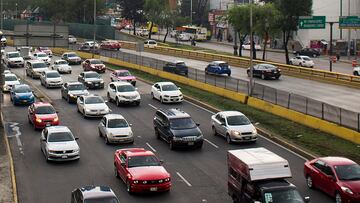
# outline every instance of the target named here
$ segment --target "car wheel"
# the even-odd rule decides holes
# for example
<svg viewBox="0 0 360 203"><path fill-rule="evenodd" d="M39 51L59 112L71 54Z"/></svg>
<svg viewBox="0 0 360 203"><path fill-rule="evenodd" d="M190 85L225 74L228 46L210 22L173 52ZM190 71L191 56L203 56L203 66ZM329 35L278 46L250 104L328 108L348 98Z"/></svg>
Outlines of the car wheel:
<svg viewBox="0 0 360 203"><path fill-rule="evenodd" d="M105 144L108 144L106 145L110 144L109 140L106 134L105 136Z"/></svg>
<svg viewBox="0 0 360 203"><path fill-rule="evenodd" d="M140 105L140 101L138 101L134 103L136 104L134 105L139 106Z"/></svg>
<svg viewBox="0 0 360 203"><path fill-rule="evenodd" d="M132 193L131 188L130 182L127 180L126 184L127 188L127 192L131 194Z"/></svg>
<svg viewBox="0 0 360 203"><path fill-rule="evenodd" d="M353 74L356 76L359 76L359 72L355 71L354 72Z"/></svg>
<svg viewBox="0 0 360 203"><path fill-rule="evenodd" d="M111 82L114 82L113 78L111 78Z"/></svg>
<svg viewBox="0 0 360 203"><path fill-rule="evenodd" d="M278 80L279 80L280 76L276 76L275 79Z"/></svg>
<svg viewBox="0 0 360 203"><path fill-rule="evenodd" d="M114 163L114 174L116 178L117 178L121 177L119 175L116 167Z"/></svg>
<svg viewBox="0 0 360 203"><path fill-rule="evenodd" d="M226 140L228 144L232 144L232 142L231 138L229 134L226 135Z"/></svg>
<svg viewBox="0 0 360 203"><path fill-rule="evenodd" d="M73 72L71 71L67 72L70 74Z"/></svg>
<svg viewBox="0 0 360 203"><path fill-rule="evenodd" d="M335 199L336 203L342 203L342 201L343 203L342 198L339 192L336 192Z"/></svg>
<svg viewBox="0 0 360 203"><path fill-rule="evenodd" d="M100 130L98 130L99 137L102 137L102 134Z"/></svg>
<svg viewBox="0 0 360 203"><path fill-rule="evenodd" d="M111 102L111 98L109 93L107 93L107 98L109 102Z"/></svg>
<svg viewBox="0 0 360 203"><path fill-rule="evenodd" d="M289 65L293 65L293 62L291 61L289 61Z"/></svg>
<svg viewBox="0 0 360 203"><path fill-rule="evenodd" d="M262 72L261 77L261 79L264 80L267 78L265 76Z"/></svg>
<svg viewBox="0 0 360 203"><path fill-rule="evenodd" d="M250 77L251 75L250 76L250 71L247 71L247 76Z"/></svg>
<svg viewBox="0 0 360 203"><path fill-rule="evenodd" d="M70 103L71 101L70 102L70 97L71 96L67 95L67 102Z"/></svg>
<svg viewBox="0 0 360 203"><path fill-rule="evenodd" d="M44 155L47 162L51 161L49 159L48 153L46 152L45 152Z"/></svg>
<svg viewBox="0 0 360 203"><path fill-rule="evenodd" d="M310 175L309 174L306 178L306 183L308 187L308 188L313 189L314 188L313 181Z"/></svg>
<svg viewBox="0 0 360 203"><path fill-rule="evenodd" d="M120 102L118 98L116 98L116 106L120 106Z"/></svg>
<svg viewBox="0 0 360 203"><path fill-rule="evenodd" d="M28 115L28 123L31 124L32 124L31 120Z"/></svg>
<svg viewBox="0 0 360 203"><path fill-rule="evenodd" d="M318 56L315 54L313 54L313 58L316 58Z"/></svg>
<svg viewBox="0 0 360 203"><path fill-rule="evenodd" d="M164 101L162 97L160 97L160 102L163 103L164 103Z"/></svg>
<svg viewBox="0 0 360 203"><path fill-rule="evenodd" d="M229 78L231 75L231 73L230 73L227 74Z"/></svg>
<svg viewBox="0 0 360 203"><path fill-rule="evenodd" d="M157 128L154 128L156 138L158 139L162 138L160 136L160 134Z"/></svg>
<svg viewBox="0 0 360 203"><path fill-rule="evenodd" d="M172 140L170 140L169 145L170 150L174 150L174 148L175 148Z"/></svg>
<svg viewBox="0 0 360 203"><path fill-rule="evenodd" d="M154 99L155 99L153 92L151 92L151 98Z"/></svg>
<svg viewBox="0 0 360 203"><path fill-rule="evenodd" d="M218 134L216 130L215 126L212 126L212 134L215 136Z"/></svg>
<svg viewBox="0 0 360 203"><path fill-rule="evenodd" d="M303 66L302 63L298 63L300 64L298 65L302 67Z"/></svg>

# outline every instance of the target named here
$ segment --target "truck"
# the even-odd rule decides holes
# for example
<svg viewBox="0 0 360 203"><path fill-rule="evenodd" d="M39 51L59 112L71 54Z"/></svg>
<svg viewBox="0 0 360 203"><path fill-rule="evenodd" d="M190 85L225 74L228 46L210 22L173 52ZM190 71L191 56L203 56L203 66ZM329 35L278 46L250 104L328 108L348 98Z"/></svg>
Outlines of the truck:
<svg viewBox="0 0 360 203"><path fill-rule="evenodd" d="M288 161L263 147L258 148L242 149L234 150L230 150L227 152L228 174L228 193L235 203L304 203L310 201L309 197L302 198L295 185L285 180L292 177L290 167Z"/></svg>

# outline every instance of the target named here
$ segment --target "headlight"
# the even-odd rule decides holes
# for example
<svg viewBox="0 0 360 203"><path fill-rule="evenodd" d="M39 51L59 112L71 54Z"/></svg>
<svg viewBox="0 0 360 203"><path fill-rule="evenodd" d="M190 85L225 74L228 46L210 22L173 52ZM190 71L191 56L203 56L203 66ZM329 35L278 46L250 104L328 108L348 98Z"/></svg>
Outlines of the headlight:
<svg viewBox="0 0 360 203"><path fill-rule="evenodd" d="M80 151L80 149L78 148L72 151L76 152L75 153Z"/></svg>
<svg viewBox="0 0 360 203"><path fill-rule="evenodd" d="M102 84L105 82L103 81L99 82Z"/></svg>
<svg viewBox="0 0 360 203"><path fill-rule="evenodd" d="M157 182L161 183L164 181L162 180L160 180Z"/></svg>
<svg viewBox="0 0 360 203"><path fill-rule="evenodd" d="M91 84L91 82L89 81L86 82L87 84Z"/></svg>
<svg viewBox="0 0 360 203"><path fill-rule="evenodd" d="M252 134L257 134L257 130L254 128L252 132Z"/></svg>
<svg viewBox="0 0 360 203"><path fill-rule="evenodd" d="M144 181L141 183L146 184L147 184L147 181Z"/></svg>
<svg viewBox="0 0 360 203"><path fill-rule="evenodd" d="M59 120L58 117L56 117L52 120L55 122L57 122Z"/></svg>
<svg viewBox="0 0 360 203"><path fill-rule="evenodd" d="M179 97L182 97L184 95L180 94L179 93Z"/></svg>
<svg viewBox="0 0 360 203"><path fill-rule="evenodd" d="M71 97L77 97L75 95L71 94L68 95Z"/></svg>
<svg viewBox="0 0 360 203"><path fill-rule="evenodd" d="M15 95L15 98L17 99L21 98L17 95Z"/></svg>
<svg viewBox="0 0 360 203"><path fill-rule="evenodd" d="M348 187L342 186L341 188L343 192L347 193L352 195L353 193Z"/></svg>
<svg viewBox="0 0 360 203"><path fill-rule="evenodd" d="M49 153L55 153L57 151L53 150L48 150Z"/></svg>
<svg viewBox="0 0 360 203"><path fill-rule="evenodd" d="M33 99L34 97L34 95L30 95L30 97L28 98Z"/></svg>
<svg viewBox="0 0 360 203"><path fill-rule="evenodd" d="M43 122L42 121L40 118L36 118L36 122L39 123Z"/></svg>
<svg viewBox="0 0 360 203"><path fill-rule="evenodd" d="M239 136L240 134L240 132L233 130L231 132L232 135Z"/></svg>
<svg viewBox="0 0 360 203"><path fill-rule="evenodd" d="M91 112L91 110L89 109L85 109L86 112Z"/></svg>
<svg viewBox="0 0 360 203"><path fill-rule="evenodd" d="M135 184L138 184L139 181L137 180L133 180L134 185Z"/></svg>
<svg viewBox="0 0 360 203"><path fill-rule="evenodd" d="M170 178L167 178L163 180L166 182L170 181Z"/></svg>

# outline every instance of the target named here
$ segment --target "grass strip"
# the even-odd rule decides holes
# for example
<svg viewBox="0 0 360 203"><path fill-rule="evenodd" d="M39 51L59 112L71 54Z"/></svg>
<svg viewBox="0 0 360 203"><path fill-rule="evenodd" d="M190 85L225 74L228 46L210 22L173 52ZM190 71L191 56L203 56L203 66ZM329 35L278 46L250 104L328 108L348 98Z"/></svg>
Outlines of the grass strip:
<svg viewBox="0 0 360 203"><path fill-rule="evenodd" d="M351 142L326 133L297 123L286 119L260 110L238 102L186 85L172 81L181 88L181 90L184 94L222 110L236 110L242 112L254 122L259 122L257 126L273 135L281 138L302 148L311 153L321 156L343 156L351 159L360 164L360 157L359 152L360 146ZM138 70L121 67L109 64L106 65L113 69L128 69L135 76L151 82L157 82L167 80Z"/></svg>

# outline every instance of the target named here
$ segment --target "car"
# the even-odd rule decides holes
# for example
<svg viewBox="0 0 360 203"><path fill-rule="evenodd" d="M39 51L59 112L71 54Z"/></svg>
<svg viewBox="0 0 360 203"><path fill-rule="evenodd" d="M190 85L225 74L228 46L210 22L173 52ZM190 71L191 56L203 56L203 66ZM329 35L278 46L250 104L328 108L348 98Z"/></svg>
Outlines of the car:
<svg viewBox="0 0 360 203"><path fill-rule="evenodd" d="M353 68L353 75L358 76L360 76L360 66L357 66Z"/></svg>
<svg viewBox="0 0 360 203"><path fill-rule="evenodd" d="M11 90L12 86L19 84L20 84L20 82L16 75L12 73L8 74L6 74L4 75L4 79L3 92L7 92Z"/></svg>
<svg viewBox="0 0 360 203"><path fill-rule="evenodd" d="M134 138L131 126L122 115L118 114L106 114L101 120L98 126L99 135L100 137L104 137L105 141L106 144L113 143L131 143L131 145L134 141Z"/></svg>
<svg viewBox="0 0 360 203"><path fill-rule="evenodd" d="M230 66L227 62L223 61L214 61L209 64L208 65L205 69L205 74L210 74L221 75L225 74L229 76L230 78L231 74L231 70Z"/></svg>
<svg viewBox="0 0 360 203"><path fill-rule="evenodd" d="M136 84L136 77L131 74L128 70L117 70L113 71L110 75L110 79L112 82L117 81L125 81L131 83L134 87Z"/></svg>
<svg viewBox="0 0 360 203"><path fill-rule="evenodd" d="M6 52L4 58L4 62L7 66L7 67L11 68L16 67L24 67L24 59L21 57L19 52L18 51L14 51L12 52Z"/></svg>
<svg viewBox="0 0 360 203"><path fill-rule="evenodd" d="M157 46L157 42L154 40L145 40L144 43L144 47L147 48L156 48Z"/></svg>
<svg viewBox="0 0 360 203"><path fill-rule="evenodd" d="M61 90L61 96L69 103L76 102L78 97L84 95L86 96L90 94L89 93L86 88L84 84L79 82L67 82L63 84Z"/></svg>
<svg viewBox="0 0 360 203"><path fill-rule="evenodd" d="M170 62L166 63L164 67L163 66L163 71L164 71L181 75L187 76L188 74L188 68L185 63L184 61L173 61L175 62Z"/></svg>
<svg viewBox="0 0 360 203"><path fill-rule="evenodd" d="M68 39L69 44L76 44L77 42L77 38L75 36L71 35L70 36L69 34Z"/></svg>
<svg viewBox="0 0 360 203"><path fill-rule="evenodd" d="M10 92L10 99L14 105L23 104L31 104L35 102L35 97L32 90L31 89L28 85L24 84L19 84L13 86Z"/></svg>
<svg viewBox="0 0 360 203"><path fill-rule="evenodd" d="M11 74L11 71L9 70L4 70L4 74L3 72L4 76L6 74Z"/></svg>
<svg viewBox="0 0 360 203"><path fill-rule="evenodd" d="M86 41L82 44L85 46L90 47L88 48L93 48L94 45L97 50L99 48L99 44L97 42L91 41Z"/></svg>
<svg viewBox="0 0 360 203"><path fill-rule="evenodd" d="M115 176L121 179L126 185L127 191L128 193L143 192L165 192L170 190L171 186L171 177L167 170L162 166L162 162L156 157L154 153L150 151L143 148L123 148L115 151L114 156L114 166Z"/></svg>
<svg viewBox="0 0 360 203"><path fill-rule="evenodd" d="M60 59L58 60L56 60L51 67L52 70L56 70L57 71L60 73L66 73L71 74L72 70L71 66L69 64L66 60Z"/></svg>
<svg viewBox="0 0 360 203"><path fill-rule="evenodd" d="M127 24L129 25L125 25L124 29L127 30L133 30L134 29L133 25Z"/></svg>
<svg viewBox="0 0 360 203"><path fill-rule="evenodd" d="M26 75L32 78L40 78L41 74L44 72L49 70L48 67L43 61L39 60L28 60L25 65L26 71Z"/></svg>
<svg viewBox="0 0 360 203"><path fill-rule="evenodd" d="M174 30L172 30L169 34L171 38L173 38L180 33L178 32L180 31Z"/></svg>
<svg viewBox="0 0 360 203"><path fill-rule="evenodd" d="M184 147L201 148L204 140L202 132L199 128L199 124L195 123L189 114L179 109L160 109L156 111L153 121L153 123L156 139L162 139L168 143L171 150L175 149L177 147Z"/></svg>
<svg viewBox="0 0 360 203"><path fill-rule="evenodd" d="M320 56L320 51L316 49L312 48L304 48L298 51L294 51L295 56L296 55L300 55L312 57L316 58L316 57Z"/></svg>
<svg viewBox="0 0 360 203"><path fill-rule="evenodd" d="M136 31L136 35L138 35L144 37L149 35L149 31L146 29L137 29Z"/></svg>
<svg viewBox="0 0 360 203"><path fill-rule="evenodd" d="M82 62L81 58L74 52L65 52L64 54L63 52L61 59L65 60L70 64L68 65L75 64L80 65Z"/></svg>
<svg viewBox="0 0 360 203"><path fill-rule="evenodd" d="M36 50L36 51L45 53L51 58L53 54L51 49L50 49L47 47L38 47Z"/></svg>
<svg viewBox="0 0 360 203"><path fill-rule="evenodd" d="M170 82L158 82L151 86L151 97L158 100L162 103L173 103L182 102L183 100L183 95L179 87L177 87L174 83Z"/></svg>
<svg viewBox="0 0 360 203"><path fill-rule="evenodd" d="M188 33L180 33L178 36L178 40L183 41L189 41L191 37L190 36Z"/></svg>
<svg viewBox="0 0 360 203"><path fill-rule="evenodd" d="M110 187L106 186L96 186L88 185L90 186L86 186L73 190L71 194L71 203L120 203L118 199L113 191Z"/></svg>
<svg viewBox="0 0 360 203"><path fill-rule="evenodd" d="M102 117L107 114L111 112L110 108L106 105L106 103L101 96L95 95L86 95L88 96L82 95L77 98L77 111L81 113L82 113L84 118L91 117Z"/></svg>
<svg viewBox="0 0 360 203"><path fill-rule="evenodd" d="M244 50L250 50L251 44L250 42L247 42L243 44L242 47ZM258 44L253 45L255 46L255 50L261 50L261 46Z"/></svg>
<svg viewBox="0 0 360 203"><path fill-rule="evenodd" d="M273 78L277 80L280 78L281 74L281 69L280 69L275 66L271 64L257 64L253 66L253 77L259 77L264 80L267 79ZM250 77L250 67L249 69L248 67L247 72L248 77Z"/></svg>
<svg viewBox="0 0 360 203"><path fill-rule="evenodd" d="M121 43L115 40L105 40L107 41L103 41L100 45L100 49L111 50L120 50L121 46Z"/></svg>
<svg viewBox="0 0 360 203"><path fill-rule="evenodd" d="M122 104L135 104L136 106L140 106L141 97L139 93L135 87L129 83L127 82L117 81L119 82L113 82L109 83L107 93L107 97L109 101L113 101L115 102L118 107Z"/></svg>
<svg viewBox="0 0 360 203"><path fill-rule="evenodd" d="M105 73L106 69L106 67L101 60L97 59L86 59L82 64L84 71L94 71L100 73Z"/></svg>
<svg viewBox="0 0 360 203"><path fill-rule="evenodd" d="M291 65L296 65L306 67L312 68L314 67L314 63L312 59L310 57L306 56L298 56L294 57L289 61Z"/></svg>
<svg viewBox="0 0 360 203"><path fill-rule="evenodd" d="M306 179L307 186L312 189L316 188L335 198L336 203L355 203L360 202L360 166L355 162L347 158L341 157L320 157L315 159L311 160L305 162L304 167L304 175Z"/></svg>
<svg viewBox="0 0 360 203"><path fill-rule="evenodd" d="M47 65L50 65L51 59L48 55L49 54L47 54L43 52L37 52L32 55L36 58L34 59L45 61L43 62Z"/></svg>
<svg viewBox="0 0 360 203"><path fill-rule="evenodd" d="M61 87L63 84L63 80L61 76L58 71L54 70L47 70L49 71L45 71L40 77L40 79L41 85L47 87L45 88L57 87Z"/></svg>
<svg viewBox="0 0 360 203"><path fill-rule="evenodd" d="M7 40L5 36L2 36L0 40L1 44L1 46L5 46L3 47L7 46Z"/></svg>
<svg viewBox="0 0 360 203"><path fill-rule="evenodd" d="M80 73L78 77L78 81L83 83L87 88L96 89L103 89L104 87L104 81L98 73L93 71L87 71Z"/></svg>
<svg viewBox="0 0 360 203"><path fill-rule="evenodd" d="M256 142L258 135L256 129L250 121L243 113L236 111L223 111L211 116L211 123L213 135L219 135L225 137L227 142L230 144L234 142Z"/></svg>
<svg viewBox="0 0 360 203"><path fill-rule="evenodd" d="M59 125L59 116L58 118L57 112L51 104L47 102L35 102L28 107L28 119L29 123L33 125L34 129L42 129L49 126L54 126Z"/></svg>
<svg viewBox="0 0 360 203"><path fill-rule="evenodd" d="M42 131L40 139L40 147L47 161L67 161L76 160L80 159L80 148L76 140L78 140L78 137L75 137L69 128L65 126L52 126L44 128Z"/></svg>

